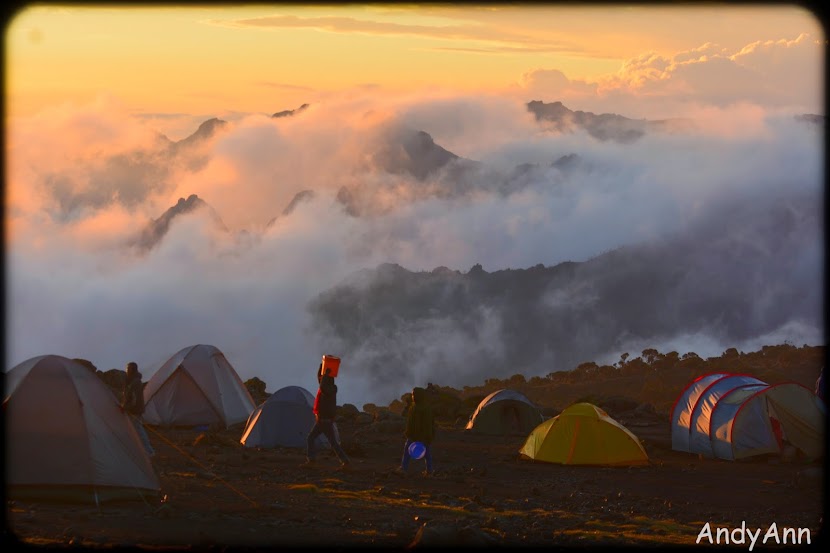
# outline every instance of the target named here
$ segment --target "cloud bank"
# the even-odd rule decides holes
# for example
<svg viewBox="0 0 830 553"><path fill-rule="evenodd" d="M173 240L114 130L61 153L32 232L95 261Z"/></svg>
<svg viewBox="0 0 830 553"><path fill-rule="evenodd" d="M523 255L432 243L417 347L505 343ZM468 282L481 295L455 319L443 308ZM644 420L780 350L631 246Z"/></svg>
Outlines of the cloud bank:
<svg viewBox="0 0 830 553"><path fill-rule="evenodd" d="M822 38L804 33L793 39L758 41L733 51L709 42L694 49L667 56L652 52L625 61L617 72L595 80L571 79L560 70L553 68L540 68L525 72L517 86L517 91L522 97L540 99L555 98L574 108L595 111L615 111L631 117L646 117L654 119L673 117L711 107L728 108L741 102L779 110L794 109L805 113L823 109L824 89L824 48Z"/></svg>
<svg viewBox="0 0 830 553"><path fill-rule="evenodd" d="M723 320L698 321L666 333L620 335L612 346L598 345L573 353L599 361L649 347L718 356L725 348L753 349L769 342L815 343L823 338L823 327L796 301L791 314L780 309L789 284L813 290L800 301L823 302L823 236L824 126L796 119L806 100L762 86L746 97L743 87L771 80L760 68L772 52L808 46L803 37L784 43L760 43L728 55L711 46L665 59L651 55L633 61L604 84L575 83L555 71L531 73L524 93L540 88L543 96L423 94L390 98L373 89L316 104L291 117L272 118L267 114L239 115L213 134L174 151L147 118L138 118L107 97L86 106L58 106L33 118L8 120L6 369L30 357L50 353L89 359L104 371L137 360L146 378L181 347L204 342L219 347L244 379L258 376L272 392L285 385L317 386L314 374L321 353L344 353L340 402L387 402L425 379L456 384L492 376L475 370L476 360L499 359L509 364L518 344L504 340L504 329L515 323L490 304L473 305L465 315L469 327L440 312L428 319L396 314L400 333L359 329L366 340L355 350L344 338L363 318L340 312L341 334L332 333L308 307L340 284L373 278L366 271L391 262L411 271L429 271L442 266L465 273L478 263L488 272L588 261L620 247L651 247L724 241L720 257L700 254L677 278L687 280L684 290L723 283L724 294L741 285L729 247L741 241L764 262L747 271L768 294L747 308L743 334L722 334ZM561 134L541 126L526 109L528 99L560 100L573 109L589 109L606 98L610 107L594 111L651 118L644 94L673 99L677 89L689 91L677 103L695 127L678 133L650 133L629 144L598 140L580 129ZM221 231L203 210L175 219L159 245L140 255L124 245L168 208L193 194L210 204L229 230ZM722 90L704 90L701 72L733 71L739 63L747 79L731 90L743 101L720 101ZM592 297L589 288L550 290L537 300L560 309L589 309ZM537 372L572 368L545 343L536 343L537 358L521 366ZM775 224L776 233L788 229L785 248L758 223L779 215L786 205L806 224ZM413 159L438 159L439 147L458 157L429 167L412 167ZM744 223L728 226L728 238L705 232L739 213ZM406 142L423 130L434 141ZM417 364L402 371L394 362L417 359ZM622 89L640 91L620 102ZM295 196L312 190L285 213ZM654 119L666 116L656 102ZM616 108L637 104L633 113Z"/></svg>

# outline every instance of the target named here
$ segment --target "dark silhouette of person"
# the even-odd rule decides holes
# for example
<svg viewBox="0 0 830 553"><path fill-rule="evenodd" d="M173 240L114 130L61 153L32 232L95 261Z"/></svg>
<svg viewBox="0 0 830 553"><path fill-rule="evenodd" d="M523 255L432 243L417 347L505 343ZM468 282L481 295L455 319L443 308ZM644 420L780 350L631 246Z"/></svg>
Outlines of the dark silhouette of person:
<svg viewBox="0 0 830 553"><path fill-rule="evenodd" d="M142 442L149 456L155 455L155 451L150 442L142 421L142 417L145 407L144 402L142 376L138 370L137 363L133 362L129 362L126 367L126 376L122 396L121 406L124 412L128 414L134 427Z"/></svg>
<svg viewBox="0 0 830 553"><path fill-rule="evenodd" d="M336 401L337 387L327 368L326 374L322 374L322 362L318 369L318 378L319 386L313 409L315 416L315 423L307 438L307 465L314 464L316 459L315 442L320 434L324 435L341 462L341 466L345 468L350 465L350 461L340 444L334 429L334 421L336 414Z"/></svg>
<svg viewBox="0 0 830 553"><path fill-rule="evenodd" d="M435 420L426 389L419 387L414 387L411 395L412 399L408 412L405 433L406 439L401 464L397 470L403 473L407 471L411 456L409 450L412 443L421 442L425 447L426 475L432 474L433 470L431 445L435 435Z"/></svg>

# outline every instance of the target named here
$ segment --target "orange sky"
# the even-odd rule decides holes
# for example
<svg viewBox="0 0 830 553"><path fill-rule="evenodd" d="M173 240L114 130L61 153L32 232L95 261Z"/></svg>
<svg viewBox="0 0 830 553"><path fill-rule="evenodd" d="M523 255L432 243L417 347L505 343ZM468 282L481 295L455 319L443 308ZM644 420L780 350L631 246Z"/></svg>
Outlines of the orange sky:
<svg viewBox="0 0 830 553"><path fill-rule="evenodd" d="M224 112L271 113L356 88L398 93L432 89L468 92L503 92L522 88L524 75L537 70L559 70L571 80L597 81L618 76L627 62L650 53L668 57L710 44L731 53L759 41L793 40L805 32L818 41L824 40L820 24L812 14L794 6L690 7L507 6L483 5L410 7L357 4L349 6L272 6L94 7L31 7L20 12L8 22L5 36L7 104L10 115L29 115L63 102L86 103L101 95L111 95L135 112L177 114L216 114Z"/></svg>

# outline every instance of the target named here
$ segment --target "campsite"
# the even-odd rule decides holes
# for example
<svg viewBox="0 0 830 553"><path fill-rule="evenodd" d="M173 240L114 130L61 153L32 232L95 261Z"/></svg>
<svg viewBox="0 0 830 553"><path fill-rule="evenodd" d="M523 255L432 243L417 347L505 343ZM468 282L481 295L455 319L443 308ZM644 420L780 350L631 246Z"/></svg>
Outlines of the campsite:
<svg viewBox="0 0 830 553"><path fill-rule="evenodd" d="M674 2L663 6L559 3L132 3L118 4L34 2L9 11L7 30L5 249L4 484L6 515L5 548L166 551L277 550L294 547L417 549L427 547L616 548L818 546L824 539L826 408L820 382L826 362L826 29L813 6Z"/></svg>
<svg viewBox="0 0 830 553"><path fill-rule="evenodd" d="M7 498L7 538L30 545L100 549L187 550L290 546L375 546L397 548L437 545L484 546L526 545L571 547L612 546L656 547L694 545L706 528L762 530L760 536L799 537L816 545L823 537L824 461L790 450L732 460L676 449L670 419L676 399L700 381L677 370L665 372L666 391L658 398L645 375L585 377L584 368L559 375L560 383L547 391L561 403L536 404L544 422L529 434L516 424L525 418L523 408L501 409L512 416L505 426L482 432L467 427L491 406L525 403L538 380L514 379L511 392L479 394L483 387L467 389L467 408L461 398L449 409L452 389L436 386L437 437L433 447L436 473L423 475L423 461L413 461L407 474L397 474L403 442L402 400L393 400L389 407L341 405L336 423L342 445L353 461L350 470L340 470L334 454L325 449L314 468L304 466L304 449L295 445L246 445L240 442L250 421L191 425L146 425L155 454L150 460L158 477L158 494L137 494L130 500L82 500L77 496ZM747 363L756 365L757 381L779 383L774 366L807 389L816 379L823 364L823 348L782 346L736 357L729 353L696 365L702 376L729 359L745 375ZM581 410L614 431L599 443L615 443L612 454L628 448L627 459L598 457L575 440L574 424L562 426L569 412ZM546 442L570 435L569 452L555 463L529 460L530 438L550 426ZM270 412L307 414L309 394L287 386L285 391L270 391ZM116 382L117 371L93 373L86 367L75 376L92 388ZM213 353L214 367L224 367L222 352L200 348ZM287 434L271 434L272 443L297 438ZM266 399L256 397L257 411L264 418ZM509 388L508 382L492 379L485 386ZM774 403L787 431L783 403ZM303 434L311 423L306 419L293 434ZM747 383L755 392L766 385ZM192 396L195 388L177 386ZM63 464L59 454L49 462ZM726 374L721 382L739 378ZM590 426L584 418L575 425ZM457 416L465 408L468 417Z"/></svg>

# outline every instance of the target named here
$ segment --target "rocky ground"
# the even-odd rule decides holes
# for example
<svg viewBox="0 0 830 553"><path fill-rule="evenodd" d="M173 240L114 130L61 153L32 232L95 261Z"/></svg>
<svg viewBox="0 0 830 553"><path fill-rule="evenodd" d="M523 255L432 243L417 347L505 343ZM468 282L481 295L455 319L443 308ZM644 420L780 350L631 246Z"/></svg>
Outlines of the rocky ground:
<svg viewBox="0 0 830 553"><path fill-rule="evenodd" d="M423 462L414 461L407 476L395 474L403 446L402 419L390 414L369 423L370 417L349 417L338 422L344 446L354 461L352 469L343 472L330 452L320 455L317 468L305 468L303 450L244 448L239 442L241 428L210 432L187 429L148 429L157 453L153 460L163 488L159 501L82 506L6 500L7 541L37 546L151 550L240 549L285 546L374 546L398 548L436 545L581 547L592 546L693 546L708 522L714 538L717 528L737 529L762 530L755 551L772 526L782 538L785 528L808 529L812 546L822 540L824 464L765 457L743 462L713 460L671 451L668 422L663 416L641 410L613 414L643 441L651 464L635 468L571 467L521 460L517 453L525 436L483 436L466 433L460 425L441 425L434 448L436 475L422 475ZM801 541L806 545L807 530L801 531Z"/></svg>

